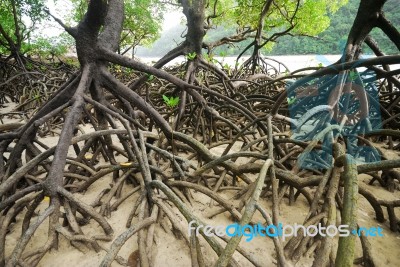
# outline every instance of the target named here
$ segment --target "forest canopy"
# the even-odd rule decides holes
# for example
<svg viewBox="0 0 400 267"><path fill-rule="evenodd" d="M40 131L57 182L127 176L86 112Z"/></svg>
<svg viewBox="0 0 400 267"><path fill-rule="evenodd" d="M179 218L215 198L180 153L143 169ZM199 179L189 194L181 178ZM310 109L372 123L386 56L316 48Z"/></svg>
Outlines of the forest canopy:
<svg viewBox="0 0 400 267"><path fill-rule="evenodd" d="M349 25L353 23L360 0L349 0L346 4L342 6L335 12L328 12L329 22L329 26L321 32L317 34L305 36L294 33L290 36L283 36L271 47L263 50L263 54L268 55L287 55L310 54L341 54L345 45L347 37ZM181 23L169 29L161 34L160 38L152 44L137 47L136 52L137 56L143 56L156 57L161 56L170 50L179 42L183 40L182 35L185 30L185 25ZM249 44L250 40L246 40L240 43L224 45L215 49L214 54L218 56L236 56ZM222 24L208 31L205 40L209 42L217 40L235 33L235 28L229 26L233 24ZM372 37L379 41L381 49L387 54L395 54L399 52L394 44L378 29L374 29L371 33ZM398 15L400 8L396 0L388 0L383 9L386 15L399 30L400 18ZM374 53L366 46L364 53L369 54ZM251 55L251 50L246 53Z"/></svg>
<svg viewBox="0 0 400 267"><path fill-rule="evenodd" d="M68 6L59 1L54 1L55 5L66 5L56 14L48 13L45 3L37 0L20 0L16 1L2 1L3 8L0 14L1 21L0 25L4 30L0 32L0 51L4 54L11 49L15 49L22 53L60 55L73 50L73 44L70 37L64 34L49 39L46 35L46 21L52 20L51 16L55 15L56 19L61 19L68 25L72 25L81 19L87 7L87 1L73 0ZM125 2L124 32L121 36L119 52L123 54L136 47L139 55L152 56L161 56L182 40L181 35L185 34L185 26L178 25L164 33L159 40L164 13L177 9L177 4L173 1L139 0ZM273 47L276 38L282 34L316 36L329 26L332 15L342 6L347 3L347 0L328 1L324 0L313 1L305 1L297 6L298 1L275 1L264 20L268 23L263 23L263 29L265 42L263 46L266 53L274 53ZM265 1L242 1L222 0L208 5L205 12L207 27L207 32L204 38L205 42L216 42L221 39L234 37L235 41L217 45L213 51L214 54L236 55L251 42L251 37L259 25L258 17ZM293 46L292 51L286 50L292 53L296 50ZM152 47L144 51L143 47ZM250 50L245 53L250 54Z"/></svg>

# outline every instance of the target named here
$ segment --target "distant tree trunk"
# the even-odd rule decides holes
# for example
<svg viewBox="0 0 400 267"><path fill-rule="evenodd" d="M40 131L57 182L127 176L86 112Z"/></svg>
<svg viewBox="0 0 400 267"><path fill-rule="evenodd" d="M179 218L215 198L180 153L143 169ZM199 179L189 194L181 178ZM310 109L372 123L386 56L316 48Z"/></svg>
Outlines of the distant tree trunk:
<svg viewBox="0 0 400 267"><path fill-rule="evenodd" d="M202 50L203 38L206 32L204 27L205 13L205 9L206 1L204 0L193 1L189 0L180 1L183 8L183 12L186 18L187 22L187 31L186 38L183 45L183 53L187 55L188 61L186 68L186 72L184 80L189 83L193 83L195 78L195 72L199 65L200 61L202 57ZM174 122L174 129L177 129L179 127L179 123L184 113L187 100L187 95L185 91L181 91L180 96L180 102L179 106L178 113ZM189 58L188 55L192 55Z"/></svg>
<svg viewBox="0 0 400 267"><path fill-rule="evenodd" d="M6 27L0 23L0 35L4 38L5 42L1 43L0 44L4 47L9 50L10 54L7 59L14 58L17 63L21 68L25 70L24 66L25 62L22 56L21 49L22 44L23 40L22 32L20 28L19 21L21 20L20 15L17 10L16 2L13 0L11 2L10 0L11 10L8 12L12 12L13 20L14 22L13 37L6 32Z"/></svg>
<svg viewBox="0 0 400 267"><path fill-rule="evenodd" d="M377 27L381 29L393 42L400 50L400 34L396 29L385 17L382 9L387 0L361 0L355 20L349 33L345 50L341 60L344 61L350 61L358 59L361 52L361 47L366 38L373 28Z"/></svg>
<svg viewBox="0 0 400 267"><path fill-rule="evenodd" d="M258 66L260 54L260 50L264 44L262 39L262 35L264 27L264 23L266 15L270 8L273 1L271 0L267 0L264 5L261 12L258 24L257 29L256 35L254 41L254 47L252 57L252 65L251 70L253 75L256 71L256 66Z"/></svg>
<svg viewBox="0 0 400 267"><path fill-rule="evenodd" d="M14 42L14 41L11 36L8 35L4 29L0 23L0 35L2 35L6 42L1 45L3 46L9 50L10 54L8 58L6 59L9 59L14 58L18 64L19 65L22 67L24 66L24 62L22 58L21 57L21 53L20 48L21 50L21 44Z"/></svg>
<svg viewBox="0 0 400 267"><path fill-rule="evenodd" d="M183 12L187 20L187 24L188 30L185 42L186 46L185 50L186 53L190 53L194 52L198 55L201 55L202 49L203 38L205 34L204 24L205 16L205 0L192 1L190 0L182 0L181 4L183 8Z"/></svg>
<svg viewBox="0 0 400 267"><path fill-rule="evenodd" d="M187 82L191 82L195 76L192 75L199 64L199 60L201 57L202 52L203 38L206 32L204 26L206 1L204 0L193 1L189 0L180 0L179 2L183 8L183 12L187 20L187 34L184 42L169 52L156 63L153 66L157 68L161 68L170 61L175 58L182 55L193 54L195 53L196 57L187 64L187 68L185 80ZM147 76L144 76L129 85L132 89L137 88L147 80ZM180 106L186 103L186 93L181 91L181 97ZM177 119L181 116L183 112L179 112Z"/></svg>
<svg viewBox="0 0 400 267"><path fill-rule="evenodd" d="M258 23L256 29L256 33L252 42L241 52L237 58L237 61L244 55L246 51L253 47L253 51L251 57L244 62L239 73L242 73L243 70L247 70L248 74L254 75L256 72L267 73L268 71L268 65L261 56L260 50L269 42L273 42L280 37L286 35L295 28L296 24L294 20L300 5L300 0L297 0L296 7L291 16L286 18L289 25L281 31L273 33L267 38L263 35L264 31L265 20L271 8L275 1L270 0L266 0L262 6L258 19Z"/></svg>

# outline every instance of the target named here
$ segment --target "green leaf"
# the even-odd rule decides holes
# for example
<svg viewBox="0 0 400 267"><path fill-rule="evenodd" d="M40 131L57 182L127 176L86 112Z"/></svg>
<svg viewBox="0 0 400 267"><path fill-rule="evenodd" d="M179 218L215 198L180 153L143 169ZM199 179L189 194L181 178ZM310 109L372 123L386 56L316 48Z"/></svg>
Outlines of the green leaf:
<svg viewBox="0 0 400 267"><path fill-rule="evenodd" d="M163 97L164 103L168 106L166 107L172 108L176 107L178 104L180 100L179 97L175 97L171 96L172 97L168 97L165 95L161 96Z"/></svg>
<svg viewBox="0 0 400 267"><path fill-rule="evenodd" d="M291 105L295 103L296 101L296 97L295 96L287 98L287 101L289 105Z"/></svg>
<svg viewBox="0 0 400 267"><path fill-rule="evenodd" d="M169 105L168 104L170 100L166 95L164 95L162 96L165 103L165 104Z"/></svg>
<svg viewBox="0 0 400 267"><path fill-rule="evenodd" d="M196 52L191 52L193 53L188 53L186 56L187 60L190 60L188 61L193 60L195 59L197 55Z"/></svg>
<svg viewBox="0 0 400 267"><path fill-rule="evenodd" d="M350 71L349 76L350 81L355 81L357 78L358 77L357 72L353 71Z"/></svg>
<svg viewBox="0 0 400 267"><path fill-rule="evenodd" d="M170 106L174 107L178 105L180 99L178 98L180 97L174 97L176 98L172 97L170 99Z"/></svg>

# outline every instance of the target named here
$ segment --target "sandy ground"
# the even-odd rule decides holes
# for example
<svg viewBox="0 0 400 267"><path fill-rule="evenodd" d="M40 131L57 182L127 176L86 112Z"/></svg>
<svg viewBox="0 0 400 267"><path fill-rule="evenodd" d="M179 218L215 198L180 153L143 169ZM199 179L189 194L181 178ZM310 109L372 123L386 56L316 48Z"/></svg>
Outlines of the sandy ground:
<svg viewBox="0 0 400 267"><path fill-rule="evenodd" d="M368 238L373 248L373 253L379 266L400 266L400 257L398 257L398 249L400 245L400 234L391 232L387 221L381 224L376 221L374 211L368 202L360 195L358 214L359 224L366 227L379 226L383 228L384 237L374 237ZM171 266L181 267L191 266L190 254L188 245L182 237L177 237L168 229L164 230L158 223L155 229L155 240L153 247L154 266L158 267ZM98 266L107 251L96 252L88 249L80 251L70 245L69 241L61 236L58 250L53 250L42 259L39 266L55 266L60 267L83 266L87 267ZM215 206L210 206L210 200L207 196L192 190L194 200L191 207L193 213L207 223L214 226L219 225L227 226L233 222L226 212L209 219L206 215L219 208ZM256 237L250 242L246 242L243 238L240 245L262 261L265 266L276 266L275 250L271 239L264 237ZM290 207L286 198L282 202L280 212L280 221L284 224L301 224L308 211L309 207L304 198L300 196L297 201ZM125 225L129 214L140 193L136 192L119 206L118 210L112 213L108 221L114 230L114 239L126 230ZM91 185L85 194L75 194L81 201L90 204L104 188L110 187L112 176L106 176ZM48 222L46 220L36 232L30 241L24 255L36 250L45 244L47 237ZM21 226L24 212L17 217L16 223L11 226L12 234L8 235L6 241L6 255L9 255L21 233ZM377 183L372 186L366 185L369 190L382 199L400 199L400 192L391 193L382 188ZM138 248L136 234L122 247L118 255L126 259L134 251ZM206 266L211 266L217 257L205 241L201 239L201 246L206 258ZM103 234L99 226L92 220L90 224L81 228L86 235L99 235ZM235 252L235 258L241 266L253 266L245 259ZM58 136L49 136L43 140L50 146L57 144ZM263 198L259 202L267 211L271 211L271 200ZM176 216L186 230L187 222L175 207L174 209ZM311 266L313 258L304 258L296 266ZM367 184L371 178L365 175L359 175L359 182ZM48 204L48 200L44 200L36 211L40 214ZM131 184L126 183L123 188L122 196L133 188ZM234 191L223 191L222 196L228 199L232 198ZM220 146L211 151L218 155L224 150L225 146ZM399 158L398 152L385 150L392 158ZM356 258L361 256L361 246L358 239ZM256 212L253 221L263 222L260 214ZM105 249L109 248L111 242L99 242ZM8 111L11 107L1 107L0 114ZM240 158L237 162L244 165L248 159ZM236 151L241 147L238 143L231 151ZM5 123L16 120L3 119ZM91 131L90 127L86 126L84 131ZM112 266L120 266L115 260ZM137 218L133 219L133 224L137 222ZM384 210L386 219L388 213ZM71 156L75 155L71 149ZM234 199L229 201L237 203Z"/></svg>

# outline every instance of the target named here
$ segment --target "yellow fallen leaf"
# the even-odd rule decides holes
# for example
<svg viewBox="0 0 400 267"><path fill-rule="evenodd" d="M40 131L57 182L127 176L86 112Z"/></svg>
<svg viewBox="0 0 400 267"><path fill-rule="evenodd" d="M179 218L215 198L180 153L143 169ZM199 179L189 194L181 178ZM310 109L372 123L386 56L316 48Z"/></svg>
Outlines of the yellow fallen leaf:
<svg viewBox="0 0 400 267"><path fill-rule="evenodd" d="M121 165L119 166L126 167L130 166L134 163L132 162L124 162L119 164Z"/></svg>
<svg viewBox="0 0 400 267"><path fill-rule="evenodd" d="M48 196L44 196L44 199L42 200L49 202L50 201L50 197Z"/></svg>

